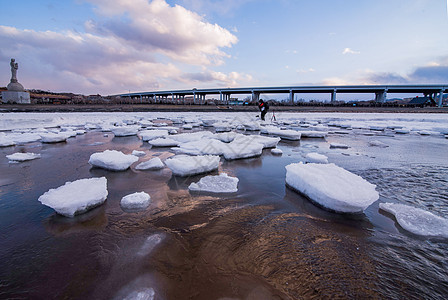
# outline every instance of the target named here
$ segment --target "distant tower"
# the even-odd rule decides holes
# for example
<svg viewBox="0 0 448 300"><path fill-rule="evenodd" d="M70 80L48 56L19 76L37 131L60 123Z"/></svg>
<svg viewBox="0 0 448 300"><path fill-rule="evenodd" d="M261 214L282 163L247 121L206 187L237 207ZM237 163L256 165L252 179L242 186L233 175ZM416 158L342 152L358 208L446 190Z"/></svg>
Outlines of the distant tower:
<svg viewBox="0 0 448 300"><path fill-rule="evenodd" d="M18 83L17 77L18 63L12 57L10 62L11 72L11 78L10 82L7 86L7 91L2 91L2 103L11 103L30 104L30 93L26 92L22 84Z"/></svg>

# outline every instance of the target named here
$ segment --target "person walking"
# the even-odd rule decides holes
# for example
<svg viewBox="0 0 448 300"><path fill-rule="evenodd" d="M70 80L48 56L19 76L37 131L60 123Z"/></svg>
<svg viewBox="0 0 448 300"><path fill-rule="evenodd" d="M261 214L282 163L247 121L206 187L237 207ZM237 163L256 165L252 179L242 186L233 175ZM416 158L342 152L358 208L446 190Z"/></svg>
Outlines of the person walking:
<svg viewBox="0 0 448 300"><path fill-rule="evenodd" d="M260 98L258 105L258 107L261 113L261 118L264 122L265 119L265 116L268 111L269 107L268 103L266 103L261 99Z"/></svg>

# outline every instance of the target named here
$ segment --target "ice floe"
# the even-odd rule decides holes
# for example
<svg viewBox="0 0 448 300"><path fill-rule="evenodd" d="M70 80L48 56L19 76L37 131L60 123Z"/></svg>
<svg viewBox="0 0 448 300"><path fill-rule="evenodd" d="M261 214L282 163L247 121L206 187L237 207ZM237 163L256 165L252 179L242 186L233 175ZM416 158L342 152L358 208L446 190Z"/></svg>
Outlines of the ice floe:
<svg viewBox="0 0 448 300"><path fill-rule="evenodd" d="M271 149L271 153L275 155L282 155L283 153L283 151L282 150L278 148L273 148L275 149Z"/></svg>
<svg viewBox="0 0 448 300"><path fill-rule="evenodd" d="M283 130L276 128L271 128L267 130L267 132L268 134L280 137L281 139L290 140L300 140L301 138L301 132L293 130Z"/></svg>
<svg viewBox="0 0 448 300"><path fill-rule="evenodd" d="M328 134L327 132L321 131L298 131L301 133L301 137L306 138L325 138Z"/></svg>
<svg viewBox="0 0 448 300"><path fill-rule="evenodd" d="M159 170L164 168L165 166L158 156L145 162L143 162L139 164L134 168L137 170Z"/></svg>
<svg viewBox="0 0 448 300"><path fill-rule="evenodd" d="M332 142L334 143L330 143L330 148L335 149L346 149L351 148L348 145L340 143L338 143Z"/></svg>
<svg viewBox="0 0 448 300"><path fill-rule="evenodd" d="M448 238L448 219L435 215L428 211L403 204L393 203L379 203L379 208L394 215L399 225L404 229L414 234L423 236L440 237Z"/></svg>
<svg viewBox="0 0 448 300"><path fill-rule="evenodd" d="M333 164L318 164L312 163L304 164L300 162L292 164L286 166L286 181L287 185L305 195L311 200L328 209L336 212L345 213L358 213L363 211L379 198L379 193L375 190L376 186L368 182L361 177Z"/></svg>
<svg viewBox="0 0 448 300"><path fill-rule="evenodd" d="M220 175L214 176L206 176L200 179L199 182L195 183L194 182L190 184L189 189L191 191L197 192L218 193L234 193L238 191L237 187L239 180L238 178L229 176L225 173L221 173Z"/></svg>
<svg viewBox="0 0 448 300"><path fill-rule="evenodd" d="M21 162L36 159L41 157L41 155L36 153L30 153L32 152L26 153L17 152L10 155L6 155L6 156L10 162Z"/></svg>
<svg viewBox="0 0 448 300"><path fill-rule="evenodd" d="M150 203L150 195L144 192L135 192L137 193L130 194L123 197L120 202L120 205L123 209L128 210L140 210L144 209L148 207Z"/></svg>
<svg viewBox="0 0 448 300"><path fill-rule="evenodd" d="M171 158L170 158L165 161L166 166L171 169L174 175L181 176L187 176L199 174L209 172L218 169L219 165L220 157L212 155L193 156L181 155L177 155Z"/></svg>
<svg viewBox="0 0 448 300"><path fill-rule="evenodd" d="M156 147L174 147L179 145L179 142L173 139L169 138L156 138L158 139L149 140L148 143L153 146Z"/></svg>
<svg viewBox="0 0 448 300"><path fill-rule="evenodd" d="M213 139L198 139L200 140L183 143L182 142L178 148L172 148L178 153L193 155L222 155L224 151L228 146L228 144L224 143L219 140Z"/></svg>
<svg viewBox="0 0 448 300"><path fill-rule="evenodd" d="M51 189L40 196L38 200L43 204L52 208L58 213L67 217L71 217L85 212L93 208L102 204L106 199L108 194L107 187L107 180L105 177L95 178L82 179L71 182L64 183L66 184L55 189Z"/></svg>
<svg viewBox="0 0 448 300"><path fill-rule="evenodd" d="M89 162L92 166L98 167L114 171L123 171L129 168L134 162L138 161L138 157L131 155L127 155L119 151L113 150L105 150L105 151L92 154L90 157Z"/></svg>
<svg viewBox="0 0 448 300"><path fill-rule="evenodd" d="M169 133L168 130L156 129L154 130L148 130L140 131L138 134L141 138L144 141L148 141L154 139L161 138L167 136L168 136Z"/></svg>
<svg viewBox="0 0 448 300"><path fill-rule="evenodd" d="M13 146L16 144L13 139L10 138L6 136L0 136L0 147L4 147Z"/></svg>
<svg viewBox="0 0 448 300"><path fill-rule="evenodd" d="M214 134L208 131L198 131L200 132L188 133L183 133L175 135L169 137L181 143L184 143L196 141L206 138L212 138Z"/></svg>
<svg viewBox="0 0 448 300"><path fill-rule="evenodd" d="M249 139L236 139L232 142L227 144L222 153L225 159L230 160L260 156L264 147L262 143L254 142Z"/></svg>
<svg viewBox="0 0 448 300"><path fill-rule="evenodd" d="M121 137L128 136L137 135L138 132L140 128L140 126L136 125L132 125L130 126L125 126L115 127L111 128L111 130L116 137Z"/></svg>
<svg viewBox="0 0 448 300"><path fill-rule="evenodd" d="M314 153L307 153L305 157L307 162L311 163L315 163L326 164L328 163L328 157L322 154L316 153L312 152Z"/></svg>
<svg viewBox="0 0 448 300"><path fill-rule="evenodd" d="M45 134L41 134L41 141L44 143L51 143L66 142L69 137L69 134L63 133L47 133Z"/></svg>
<svg viewBox="0 0 448 300"><path fill-rule="evenodd" d="M389 147L388 145L378 140L371 140L373 141L369 141L369 146L372 146L376 147L385 148Z"/></svg>

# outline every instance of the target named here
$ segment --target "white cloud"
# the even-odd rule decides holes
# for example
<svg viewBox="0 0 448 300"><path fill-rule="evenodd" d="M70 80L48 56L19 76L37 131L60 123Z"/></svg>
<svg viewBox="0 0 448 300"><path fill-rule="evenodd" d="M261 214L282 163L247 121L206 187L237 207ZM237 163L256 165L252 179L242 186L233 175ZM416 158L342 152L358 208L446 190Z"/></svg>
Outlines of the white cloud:
<svg viewBox="0 0 448 300"><path fill-rule="evenodd" d="M348 54L360 54L360 52L358 51L353 50L349 48L345 48L342 53L343 55Z"/></svg>
<svg viewBox="0 0 448 300"><path fill-rule="evenodd" d="M131 90L171 89L180 84L188 85L187 76L196 68L222 64L229 55L222 50L236 43L238 39L232 33L216 24L209 23L201 16L178 5L171 6L163 0L114 0L88 0L95 5L99 19L85 22L86 33L82 33L68 30L63 32L24 30L20 30L10 26L0 26L0 60L7 65L10 57L16 58L20 65L19 79L26 88L51 89L57 91L70 91L84 93L94 93L111 94ZM216 84L238 84L238 79L247 80L243 75L236 76L230 73L212 77Z"/></svg>

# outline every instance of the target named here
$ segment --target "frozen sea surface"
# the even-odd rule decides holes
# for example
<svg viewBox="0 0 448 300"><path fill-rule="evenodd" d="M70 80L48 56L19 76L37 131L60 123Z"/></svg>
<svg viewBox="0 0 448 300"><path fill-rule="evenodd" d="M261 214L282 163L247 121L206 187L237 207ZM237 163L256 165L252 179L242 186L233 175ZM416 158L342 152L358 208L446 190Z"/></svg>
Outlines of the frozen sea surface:
<svg viewBox="0 0 448 300"><path fill-rule="evenodd" d="M386 203L405 205L446 219L448 215L448 138L448 116L441 114L323 114L276 113L277 122L257 122L254 113L134 113L20 113L2 114L0 120L0 140L17 144L0 148L0 262L0 292L3 298L47 299L52 298L87 299L119 299L137 297L172 299L299 299L306 298L401 299L445 299L448 292L447 238L439 235L416 235L399 223L404 217L392 215L379 207ZM340 215L321 209L303 195L286 187L286 165L307 162L314 152L325 156L328 162L359 176L376 186L380 198L358 215ZM180 145L193 142L215 147L214 139L228 146L236 139L259 143L263 149L254 157L227 160L222 153L215 159L219 164L205 174L178 177L163 164L178 154L171 148L153 147L146 141L162 137L176 140ZM37 200L47 191L81 179L107 178L107 202L85 213L67 219ZM137 161L122 173L93 167L89 163L90 155L112 149L127 154L137 150L145 153L140 162L152 160L162 169L148 171L139 170ZM208 176L217 176L223 173L238 180L238 190L231 194L190 193L188 187ZM152 196L146 209L127 211L120 204L122 197L142 191ZM443 230L438 221L428 222L426 215L413 212L403 220L413 228ZM305 132L300 140L267 140L269 130ZM41 134L78 133L63 143L42 143ZM11 164L6 156L16 153L37 153L40 159ZM115 137L111 130L115 127L123 127L133 135ZM189 155L176 167L190 166L195 156ZM330 148L332 143L348 145L348 149ZM77 188L70 196L80 196L86 188ZM270 147L282 150L282 156L272 154ZM192 129L181 129L187 123ZM215 133L230 128L231 132ZM333 192L339 188L333 184Z"/></svg>

